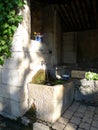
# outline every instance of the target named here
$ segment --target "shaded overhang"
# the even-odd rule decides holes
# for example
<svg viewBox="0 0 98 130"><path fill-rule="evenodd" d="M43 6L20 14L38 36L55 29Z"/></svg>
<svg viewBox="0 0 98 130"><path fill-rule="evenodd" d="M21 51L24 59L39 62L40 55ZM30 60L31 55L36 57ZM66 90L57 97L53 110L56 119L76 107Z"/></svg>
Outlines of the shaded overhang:
<svg viewBox="0 0 98 130"><path fill-rule="evenodd" d="M36 0L39 2L45 4L43 5L48 4L53 4L58 13L61 20L61 24L63 27L64 31L76 31L92 29L97 29L98 27L98 0Z"/></svg>
<svg viewBox="0 0 98 130"><path fill-rule="evenodd" d="M63 4L67 2L68 1L72 1L70 0L35 0L41 3L48 4Z"/></svg>

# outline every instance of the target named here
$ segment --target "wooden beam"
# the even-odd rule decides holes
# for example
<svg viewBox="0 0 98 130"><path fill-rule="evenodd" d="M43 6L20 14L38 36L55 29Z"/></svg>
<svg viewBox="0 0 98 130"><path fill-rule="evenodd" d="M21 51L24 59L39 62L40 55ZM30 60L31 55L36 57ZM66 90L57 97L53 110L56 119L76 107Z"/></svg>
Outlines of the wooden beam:
<svg viewBox="0 0 98 130"><path fill-rule="evenodd" d="M93 0L92 2L94 14L95 15L95 19L96 27L98 27L98 18L97 7L96 9L98 2L97 4L98 0Z"/></svg>
<svg viewBox="0 0 98 130"><path fill-rule="evenodd" d="M84 1L82 0L80 4L79 0L76 0L76 2L78 10L80 16L82 28L84 28L85 24L85 23L81 9L81 3Z"/></svg>
<svg viewBox="0 0 98 130"><path fill-rule="evenodd" d="M61 26L63 26L63 30L68 30L69 27L68 23L68 19L67 21L66 17L62 11L61 7L59 5L57 11L59 16L61 20Z"/></svg>
<svg viewBox="0 0 98 130"><path fill-rule="evenodd" d="M61 6L59 4L58 7L58 11L63 20L64 20L65 24L68 24L69 22Z"/></svg>
<svg viewBox="0 0 98 130"><path fill-rule="evenodd" d="M67 4L65 3L72 0L32 0L35 1L45 4Z"/></svg>
<svg viewBox="0 0 98 130"><path fill-rule="evenodd" d="M71 17L73 17L72 14L71 9L70 11L69 3L67 3L67 7L65 4L64 6L66 14L69 18L73 29L74 28L75 28L76 25L74 19Z"/></svg>
<svg viewBox="0 0 98 130"><path fill-rule="evenodd" d="M96 0L94 0L90 1L90 2L92 10L92 13L93 17L92 15L93 21L93 25L95 28L98 23L97 20L98 20L97 17L98 16L96 8Z"/></svg>
<svg viewBox="0 0 98 130"><path fill-rule="evenodd" d="M82 0L79 0L79 4L80 8L83 21L84 25L84 28L87 28L87 24L88 22L86 18L86 14L85 16L86 12L84 9L84 5L83 7L84 3L84 0L80 1Z"/></svg>
<svg viewBox="0 0 98 130"><path fill-rule="evenodd" d="M84 1L82 4L82 8L83 10L86 23L86 28L90 28L89 19L88 20L88 15L86 9L87 11L86 6Z"/></svg>
<svg viewBox="0 0 98 130"><path fill-rule="evenodd" d="M94 1L96 2L96 13L97 13L96 18L97 22L96 20L97 24L97 28L98 26L98 0Z"/></svg>
<svg viewBox="0 0 98 130"><path fill-rule="evenodd" d="M76 24L74 19L72 13L71 9L69 5L69 1L66 6L65 4L64 6L66 13L68 16L71 22L72 28L75 28Z"/></svg>
<svg viewBox="0 0 98 130"><path fill-rule="evenodd" d="M83 28L82 20L80 16L81 15L78 8L77 2L78 1L74 0L73 4L75 12L76 12L76 16L78 21L79 21L79 27L80 29Z"/></svg>
<svg viewBox="0 0 98 130"><path fill-rule="evenodd" d="M91 28L92 27L92 23L90 15L91 12L90 9L89 1L87 0L85 0L84 3L85 3L85 7L88 19L88 23L89 27L87 28Z"/></svg>
<svg viewBox="0 0 98 130"><path fill-rule="evenodd" d="M79 21L77 19L75 10L73 5L73 1L72 1L67 2L69 3L69 7L71 11L72 15L73 20L74 18L75 26L78 27L79 27Z"/></svg>
<svg viewBox="0 0 98 130"><path fill-rule="evenodd" d="M67 13L67 12L64 5L60 5L61 9L62 7L63 14L66 19L67 21L68 19L68 24L72 29L73 25L69 16Z"/></svg>
<svg viewBox="0 0 98 130"><path fill-rule="evenodd" d="M95 27L96 25L95 15L94 10L95 7L93 5L93 1L96 1L94 0L90 0L89 2L91 10L91 17L92 23L92 27Z"/></svg>

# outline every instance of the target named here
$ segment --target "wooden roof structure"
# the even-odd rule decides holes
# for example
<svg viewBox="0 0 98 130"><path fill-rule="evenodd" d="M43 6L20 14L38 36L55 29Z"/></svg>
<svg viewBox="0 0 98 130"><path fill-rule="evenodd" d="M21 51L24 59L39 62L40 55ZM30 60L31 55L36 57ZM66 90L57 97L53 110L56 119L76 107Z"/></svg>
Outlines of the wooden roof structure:
<svg viewBox="0 0 98 130"><path fill-rule="evenodd" d="M56 8L61 19L62 24L64 29L64 31L78 31L83 30L94 29L98 28L98 0L36 0L45 4L54 4L54 5Z"/></svg>

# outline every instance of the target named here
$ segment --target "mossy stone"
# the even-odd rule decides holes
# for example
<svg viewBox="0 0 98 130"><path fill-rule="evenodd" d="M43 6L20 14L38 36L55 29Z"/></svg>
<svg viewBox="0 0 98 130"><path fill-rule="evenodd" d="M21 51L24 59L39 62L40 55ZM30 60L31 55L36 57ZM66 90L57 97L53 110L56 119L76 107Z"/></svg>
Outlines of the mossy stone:
<svg viewBox="0 0 98 130"><path fill-rule="evenodd" d="M35 75L34 75L32 79L32 83L39 84L44 84L46 81L46 75L45 70L41 69L40 70L39 69Z"/></svg>

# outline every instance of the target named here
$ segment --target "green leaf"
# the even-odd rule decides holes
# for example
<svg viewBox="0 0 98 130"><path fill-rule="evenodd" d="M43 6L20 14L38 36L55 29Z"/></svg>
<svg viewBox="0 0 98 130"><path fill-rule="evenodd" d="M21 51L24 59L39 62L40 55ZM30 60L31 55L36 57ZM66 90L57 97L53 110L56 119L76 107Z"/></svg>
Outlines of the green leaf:
<svg viewBox="0 0 98 130"><path fill-rule="evenodd" d="M24 4L24 0L10 0L12 1L7 0L3 1L4 0L0 0L0 65L3 65L6 58L12 57L11 56L11 51L12 41L14 33L16 30L19 23L23 20L23 16L21 15L17 15L18 10L23 7L25 3Z"/></svg>
<svg viewBox="0 0 98 130"><path fill-rule="evenodd" d="M0 45L3 45L7 42L5 40L1 40L0 43Z"/></svg>
<svg viewBox="0 0 98 130"><path fill-rule="evenodd" d="M98 80L98 74L93 72L86 72L85 74L85 78L88 80Z"/></svg>
<svg viewBox="0 0 98 130"><path fill-rule="evenodd" d="M5 27L3 28L8 28L9 26L8 22L7 24L6 22L3 26Z"/></svg>
<svg viewBox="0 0 98 130"><path fill-rule="evenodd" d="M11 29L15 32L17 28L15 25L12 25Z"/></svg>
<svg viewBox="0 0 98 130"><path fill-rule="evenodd" d="M3 65L4 64L4 60L3 56L0 56L0 64Z"/></svg>

